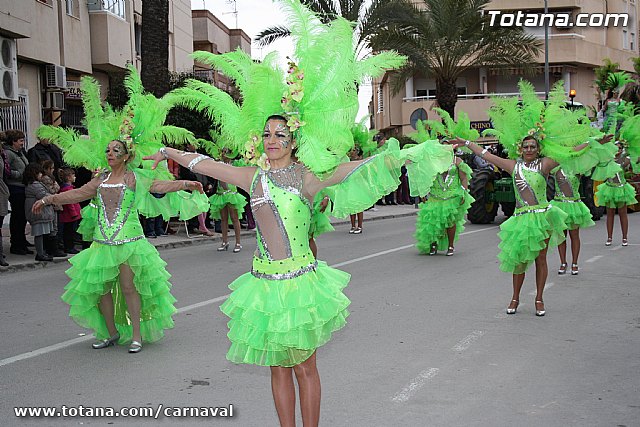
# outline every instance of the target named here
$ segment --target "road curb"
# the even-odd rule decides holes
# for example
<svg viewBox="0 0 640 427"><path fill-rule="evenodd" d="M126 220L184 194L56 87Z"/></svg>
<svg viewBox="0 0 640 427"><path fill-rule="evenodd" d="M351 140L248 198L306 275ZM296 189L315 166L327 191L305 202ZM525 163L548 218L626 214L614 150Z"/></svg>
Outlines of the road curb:
<svg viewBox="0 0 640 427"><path fill-rule="evenodd" d="M7 267L0 267L0 275L24 271L28 271L46 268L49 266L62 263L66 263L71 257L59 258L49 262L36 261L18 264L11 264ZM161 250L179 248L190 246L197 246L205 244L209 244L221 241L221 236L211 237L212 238L199 237L173 242L154 244L157 250ZM406 217L416 216L418 212L417 208L415 212L411 212L395 214L382 215L369 218L365 218L365 222ZM342 219L335 219L330 223L334 226L337 226L350 224L350 220ZM242 230L241 236L253 236L256 232L253 230Z"/></svg>

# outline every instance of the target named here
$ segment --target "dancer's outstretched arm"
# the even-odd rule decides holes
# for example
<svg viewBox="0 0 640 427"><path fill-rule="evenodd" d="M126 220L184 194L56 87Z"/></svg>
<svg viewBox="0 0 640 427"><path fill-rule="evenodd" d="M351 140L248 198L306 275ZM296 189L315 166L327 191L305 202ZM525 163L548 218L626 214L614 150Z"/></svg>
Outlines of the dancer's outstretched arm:
<svg viewBox="0 0 640 427"><path fill-rule="evenodd" d="M145 160L154 160L153 169L162 161L167 159L171 159L194 172L209 176L214 178L238 186L246 191L250 191L251 182L256 171L256 167L237 167L216 161L207 156L196 153L191 153L167 147L162 149L154 155L142 158Z"/></svg>
<svg viewBox="0 0 640 427"><path fill-rule="evenodd" d="M491 153L486 149L473 142L466 141L460 138L455 138L447 141L447 143L455 145L456 147L461 146L465 146L471 150L475 154L492 164L505 171L511 175L517 161L509 159L504 159Z"/></svg>

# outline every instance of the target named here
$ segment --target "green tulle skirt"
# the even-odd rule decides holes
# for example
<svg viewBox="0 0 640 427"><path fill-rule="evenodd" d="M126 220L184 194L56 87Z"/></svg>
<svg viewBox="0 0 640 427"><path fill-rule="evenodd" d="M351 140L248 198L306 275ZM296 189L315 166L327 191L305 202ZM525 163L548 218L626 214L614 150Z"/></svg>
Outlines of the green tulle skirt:
<svg viewBox="0 0 640 427"><path fill-rule="evenodd" d="M228 286L233 292L221 307L224 314L230 317L228 335L231 345L226 358L235 363L244 363L265 366L291 367L302 363L331 338L332 333L345 326L350 301L342 292L351 278L348 273L328 267L325 262L319 261L316 270L308 272L292 279L272 280L256 277L250 273L243 274Z"/></svg>
<svg viewBox="0 0 640 427"><path fill-rule="evenodd" d="M597 201L600 206L604 206L608 208L618 208L627 205L632 205L638 203L635 196L636 194L634 188L628 183L626 183L620 187L611 186L604 182L603 184L599 185L596 194Z"/></svg>
<svg viewBox="0 0 640 427"><path fill-rule="evenodd" d="M567 214L566 223L568 230L572 230L594 226L596 224L592 219L591 213L586 205L581 201L571 202L555 200L551 203Z"/></svg>
<svg viewBox="0 0 640 427"><path fill-rule="evenodd" d="M501 270L515 274L524 273L537 257L541 250L545 248L547 238L549 241L548 247L556 246L565 240L564 232L567 228L566 222L567 214L553 204L544 212L519 213L529 210L545 209L545 206L538 205L524 208L517 208L515 214L502 224L498 235L501 241L499 245L500 251L498 255Z"/></svg>
<svg viewBox="0 0 640 427"><path fill-rule="evenodd" d="M174 327L172 316L176 311L174 305L175 299L170 292L171 285L168 280L170 275L165 268L166 264L160 257L156 249L145 238L134 242L113 246L100 244L95 242L87 249L72 257L69 261L73 266L66 271L71 280L65 288L62 300L70 305L70 316L79 325L93 330L97 339L104 339L110 337L105 321L98 305L102 296L110 292L114 301L116 327L120 335L119 343L124 344L132 339L132 329L129 312L118 280L120 264L128 264L134 273L134 284L141 300L141 333L143 342L153 342L163 338L164 330Z"/></svg>
<svg viewBox="0 0 640 427"><path fill-rule="evenodd" d="M246 198L237 192L230 192L232 193L220 194L214 194L209 198L210 206L209 212L212 218L217 220L221 220L221 211L225 206L229 205L239 213L243 212L244 208L247 203Z"/></svg>
<svg viewBox="0 0 640 427"><path fill-rule="evenodd" d="M432 242L437 242L438 250L446 250L449 245L446 229L456 225L454 242L458 240L460 232L464 231L465 216L474 199L466 191L459 196L446 200L430 199L421 204L416 223L416 231L414 235L417 242L416 246L421 253L429 253Z"/></svg>

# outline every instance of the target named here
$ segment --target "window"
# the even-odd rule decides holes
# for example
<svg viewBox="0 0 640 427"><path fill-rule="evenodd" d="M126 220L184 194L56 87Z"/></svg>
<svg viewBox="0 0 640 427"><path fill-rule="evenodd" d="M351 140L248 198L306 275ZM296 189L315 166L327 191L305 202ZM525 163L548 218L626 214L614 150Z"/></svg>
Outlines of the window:
<svg viewBox="0 0 640 427"><path fill-rule="evenodd" d="M384 93L382 84L381 83L378 87L377 92L377 113L383 113L384 111L384 106L383 97Z"/></svg>
<svg viewBox="0 0 640 427"><path fill-rule="evenodd" d="M36 0L37 2L48 5L49 6L53 6L53 0Z"/></svg>
<svg viewBox="0 0 640 427"><path fill-rule="evenodd" d="M622 39L623 49L629 49L629 41L628 32L627 30L623 30L622 33Z"/></svg>
<svg viewBox="0 0 640 427"><path fill-rule="evenodd" d="M632 32L630 35L630 50L634 51L635 49L635 41L636 37L635 33Z"/></svg>
<svg viewBox="0 0 640 427"><path fill-rule="evenodd" d="M70 16L79 17L79 8L80 0L65 0L65 6L66 14Z"/></svg>
<svg viewBox="0 0 640 427"><path fill-rule="evenodd" d="M125 19L126 13L125 4L127 0L88 0L88 7L90 11L106 11Z"/></svg>
<svg viewBox="0 0 640 427"><path fill-rule="evenodd" d="M427 95L427 90L425 89L420 89L416 90L416 96L419 97L426 97Z"/></svg>
<svg viewBox="0 0 640 427"><path fill-rule="evenodd" d="M135 44L135 48L136 54L137 56L141 56L141 25L135 22L134 26Z"/></svg>

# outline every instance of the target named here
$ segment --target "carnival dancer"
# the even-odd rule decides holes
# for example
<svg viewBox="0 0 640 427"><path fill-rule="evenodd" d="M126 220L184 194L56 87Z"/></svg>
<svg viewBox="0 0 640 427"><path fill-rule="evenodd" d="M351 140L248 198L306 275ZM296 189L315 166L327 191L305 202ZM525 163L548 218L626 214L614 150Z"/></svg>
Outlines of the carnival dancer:
<svg viewBox="0 0 640 427"><path fill-rule="evenodd" d="M611 246L613 239L613 233L616 209L619 215L622 235L622 246L628 246L628 226L627 207L636 203L635 190L626 180L624 176L626 172L640 172L640 116L636 115L626 119L619 133L619 139L616 143L618 149L614 159L599 164L593 172L592 179L605 179L604 183L598 186L596 196L599 206L606 206L607 216L607 239L604 245Z"/></svg>
<svg viewBox="0 0 640 427"><path fill-rule="evenodd" d="M69 164L103 169L91 181L80 188L42 198L34 204L33 210L36 214L45 206L71 204L94 198L97 204L92 246L70 259L71 267L66 273L71 279L61 299L70 305L70 315L79 325L92 329L98 339L92 348L99 349L129 342L129 353L141 352L143 342L153 342L163 337L164 329L173 328L174 299L170 292L169 274L155 247L146 240L137 214L176 216L178 207L185 208L191 203L198 206L189 209L195 211L208 208L201 184L193 181L174 181L158 179L171 176L165 168L154 170L140 168L141 156L162 146L161 141L189 137L189 132L177 128L161 126L171 105L143 92L142 86L136 71L131 67L126 82L130 97L128 105L121 112L100 105L99 87L93 78L85 77L82 82L83 100L90 139L82 139L74 131L45 126L39 129L38 134L56 143L65 150L65 161ZM167 200L153 198L150 193L173 193ZM175 193L182 190L194 190L194 196L184 192Z"/></svg>
<svg viewBox="0 0 640 427"><path fill-rule="evenodd" d="M558 160L568 170L575 173L593 167L595 163L588 166L579 157L590 151L589 159L605 159L611 156L611 145L602 146L611 140L610 135L597 139L582 112L565 109L564 90L561 81L554 86L546 105L537 96L532 85L522 79L519 83L521 98L497 98L489 113L495 128L484 133L497 136L500 142L508 150L509 160L494 155L472 142L454 139L452 143L465 145L475 154L512 175L516 199L516 212L501 225L499 249L500 270L513 274L513 290L512 299L507 309L507 314L515 314L519 305L520 293L528 267L535 262L536 268L535 316L544 316L546 312L543 300L543 293L548 273L546 255L549 246L556 246L564 240L567 214L546 199L546 180L550 171L559 165Z"/></svg>
<svg viewBox="0 0 640 427"><path fill-rule="evenodd" d="M211 218L221 221L222 242L220 247L217 248L218 251L227 251L229 246L228 239L228 235L229 223L232 222L234 228L235 238L235 245L233 249L234 254L240 252L242 248L240 239L241 233L241 228L239 220L239 212L243 211L247 202L244 196L238 193L236 186L219 180L216 193L209 198L210 204L210 212ZM220 151L222 161L227 164L232 164L232 159L227 148Z"/></svg>
<svg viewBox="0 0 640 427"><path fill-rule="evenodd" d="M465 216L474 199L468 192L468 184L472 174L471 168L456 155L446 171L438 175L425 202L420 203L416 227L415 237L417 241L416 247L423 254L435 255L438 250L446 250L446 256L452 256L454 252L454 243L458 240L460 232L464 231ZM434 109L442 118L444 123L433 121L420 122L417 126L417 132L409 136L418 143L428 143L438 137L451 138L455 136L465 140L473 140L479 137L478 132L470 128L469 118L464 112L460 112L458 123L454 122L446 111L439 109ZM427 132L425 127L431 128L431 135Z"/></svg>
<svg viewBox="0 0 640 427"><path fill-rule="evenodd" d="M580 179L578 175L565 171L560 165L551 171L554 180L555 194L552 203L568 215L565 221L567 228L564 233L566 238L558 245L558 250L561 264L557 274L561 275L566 274L568 264L566 255L567 249L566 237L568 232L571 242L571 255L572 253L571 275L579 275L579 270L578 261L581 243L580 240L580 229L595 225L588 207L581 200L579 191Z"/></svg>
<svg viewBox="0 0 640 427"><path fill-rule="evenodd" d="M295 390L293 374L297 377L303 421L306 426L318 426L320 412L320 380L316 365L316 350L330 340L332 333L345 326L350 300L341 292L349 281L349 275L315 259L309 248L309 231L312 203L319 192L331 186L334 215L343 216L363 210L398 186L401 165L410 159L409 172L424 173L418 183L431 183L437 173L445 169L452 155L450 147L427 147L401 152L397 140L391 141L386 151L369 159L339 164L354 143L350 131L358 108L356 85L367 75L379 75L384 68L396 68L405 60L393 52L376 55L357 62L352 43L353 31L350 23L340 17L326 25L297 0L284 0L280 2L286 14L296 48L285 82L271 54L258 64L242 51L219 55L197 52L194 57L233 78L242 94L242 105L237 105L229 95L210 85L192 81L174 93L184 105L204 111L218 122L224 142L244 152L249 162L260 167L235 167L200 156L187 154L168 148L148 158L157 162L170 158L195 170L246 190L251 196L250 202L257 226L257 246L251 271L236 279L229 287L234 291L220 309L230 317L228 337L232 343L226 357L233 362L270 366L273 397L281 426L295 425ZM292 161L293 149L300 163Z"/></svg>

